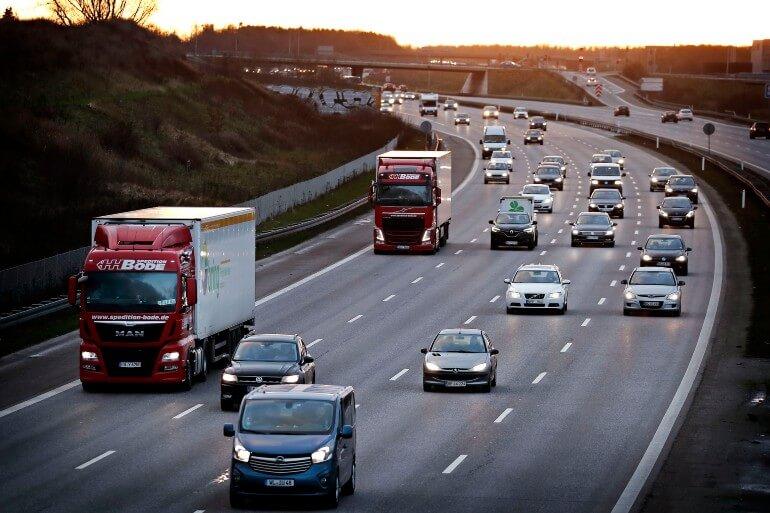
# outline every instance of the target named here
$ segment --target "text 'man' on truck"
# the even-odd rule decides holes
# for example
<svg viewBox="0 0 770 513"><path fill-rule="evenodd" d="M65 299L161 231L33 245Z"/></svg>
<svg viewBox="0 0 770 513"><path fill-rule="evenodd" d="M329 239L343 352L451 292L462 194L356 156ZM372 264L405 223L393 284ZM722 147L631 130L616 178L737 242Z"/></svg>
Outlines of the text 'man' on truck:
<svg viewBox="0 0 770 513"><path fill-rule="evenodd" d="M391 151L378 156L376 173L370 196L374 209L375 226L373 236L375 253L391 252L434 253L448 241L451 216L451 195L452 191L451 172L451 151Z"/></svg>
<svg viewBox="0 0 770 513"><path fill-rule="evenodd" d="M245 325L253 323L255 288L255 214L252 208L157 207L96 218L92 220L92 245L80 274L69 279L69 302L78 305L81 342L79 350L80 379L85 390L104 383L174 384L189 388L196 377L204 380L208 365L227 358L244 333Z"/></svg>

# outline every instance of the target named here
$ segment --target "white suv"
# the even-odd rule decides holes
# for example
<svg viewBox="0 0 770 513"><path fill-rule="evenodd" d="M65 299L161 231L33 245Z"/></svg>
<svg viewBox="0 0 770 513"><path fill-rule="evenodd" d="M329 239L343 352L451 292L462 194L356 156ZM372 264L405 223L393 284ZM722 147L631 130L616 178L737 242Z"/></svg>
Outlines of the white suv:
<svg viewBox="0 0 770 513"><path fill-rule="evenodd" d="M528 112L526 108L522 107L516 107L513 112L513 115L514 119L528 119Z"/></svg>
<svg viewBox="0 0 770 513"><path fill-rule="evenodd" d="M693 121L693 112L691 109L683 108L684 109L681 109L677 112L676 116L679 121L683 121L685 120L689 121Z"/></svg>
<svg viewBox="0 0 770 513"><path fill-rule="evenodd" d="M503 280L508 286L506 293L506 309L509 314L518 309L544 309L553 310L562 315L567 311L568 291L566 286L570 284L570 280L564 280L557 265L527 264L519 267L515 272L513 278Z"/></svg>

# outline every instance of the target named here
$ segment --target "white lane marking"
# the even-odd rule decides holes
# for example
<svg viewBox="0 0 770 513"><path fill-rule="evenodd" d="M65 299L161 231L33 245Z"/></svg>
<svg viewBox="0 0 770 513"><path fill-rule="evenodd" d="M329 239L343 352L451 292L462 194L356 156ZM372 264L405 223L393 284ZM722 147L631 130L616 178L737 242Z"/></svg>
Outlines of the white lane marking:
<svg viewBox="0 0 770 513"><path fill-rule="evenodd" d="M192 513L205 513L205 510L196 510Z"/></svg>
<svg viewBox="0 0 770 513"><path fill-rule="evenodd" d="M573 343L569 342L565 344L560 351L562 353L564 353L568 351L572 344Z"/></svg>
<svg viewBox="0 0 770 513"><path fill-rule="evenodd" d="M641 205L637 205L637 208L640 209L643 207Z"/></svg>
<svg viewBox="0 0 770 513"><path fill-rule="evenodd" d="M483 233L484 233L488 232L489 228L485 228L483 231Z"/></svg>
<svg viewBox="0 0 770 513"><path fill-rule="evenodd" d="M391 294L382 300L383 302L387 302L394 298L395 296L395 294Z"/></svg>
<svg viewBox="0 0 770 513"><path fill-rule="evenodd" d="M591 319L592 318L587 318L582 322L581 327L586 327L589 323Z"/></svg>
<svg viewBox="0 0 770 513"><path fill-rule="evenodd" d="M20 410L54 396L80 385L80 380L78 379L43 393L0 411L0 418L7 416Z"/></svg>
<svg viewBox="0 0 770 513"><path fill-rule="evenodd" d="M474 316L469 317L464 323L465 325L469 324L478 317L474 315Z"/></svg>
<svg viewBox="0 0 770 513"><path fill-rule="evenodd" d="M194 411L203 406L203 403L199 403L195 405L174 416L173 419L179 419Z"/></svg>
<svg viewBox="0 0 770 513"><path fill-rule="evenodd" d="M631 252L627 252L625 255L626 258L630 258L631 256Z"/></svg>
<svg viewBox="0 0 770 513"><path fill-rule="evenodd" d="M604 303L606 300L607 299L603 297L599 299L597 304L600 305L604 304Z"/></svg>
<svg viewBox="0 0 770 513"><path fill-rule="evenodd" d="M460 255L458 254L462 253L463 250L461 249L459 250L454 253L456 255Z"/></svg>
<svg viewBox="0 0 770 513"><path fill-rule="evenodd" d="M318 338L314 340L306 345L307 348L311 347L320 342L323 341L323 338Z"/></svg>
<svg viewBox="0 0 770 513"><path fill-rule="evenodd" d="M638 229L637 231L636 229L634 232L634 235L638 235L639 233Z"/></svg>
<svg viewBox="0 0 770 513"><path fill-rule="evenodd" d="M642 213L640 211L637 215L638 217L642 217Z"/></svg>
<svg viewBox="0 0 770 513"><path fill-rule="evenodd" d="M95 463L117 452L113 450L108 450L102 454L74 468L77 470L82 470Z"/></svg>
<svg viewBox="0 0 770 513"><path fill-rule="evenodd" d="M620 271L624 271L625 269L625 265L620 265L618 269Z"/></svg>
<svg viewBox="0 0 770 513"><path fill-rule="evenodd" d="M551 244L555 244L556 243L556 239L555 238L550 241Z"/></svg>
<svg viewBox="0 0 770 513"><path fill-rule="evenodd" d="M514 410L511 408L507 408L492 422L495 423L500 423Z"/></svg>
<svg viewBox="0 0 770 513"><path fill-rule="evenodd" d="M569 214L569 216L573 216L574 215L574 211L571 211ZM574 208L575 208L574 204L573 207Z"/></svg>
<svg viewBox="0 0 770 513"><path fill-rule="evenodd" d="M641 225L641 221L639 219L637 222L637 225Z"/></svg>
<svg viewBox="0 0 770 513"><path fill-rule="evenodd" d="M532 382L532 384L537 384L546 376L547 372L543 371L545 372L541 372Z"/></svg>
<svg viewBox="0 0 770 513"><path fill-rule="evenodd" d="M409 369L408 368L404 368L396 374L390 378L390 381L395 381L399 379L402 376L407 373Z"/></svg>
<svg viewBox="0 0 770 513"><path fill-rule="evenodd" d="M632 240L630 245L632 246L636 246L637 241L636 240Z"/></svg>
<svg viewBox="0 0 770 513"><path fill-rule="evenodd" d="M492 303L496 302L500 297L500 295L496 295L488 302Z"/></svg>
<svg viewBox="0 0 770 513"><path fill-rule="evenodd" d="M361 314L359 314L352 318L347 321L347 323L352 323L358 320L364 316Z"/></svg>
<svg viewBox="0 0 770 513"><path fill-rule="evenodd" d="M438 264L434 267L438 269L439 268L446 264L443 262L442 262Z"/></svg>
<svg viewBox="0 0 770 513"><path fill-rule="evenodd" d="M615 287L617 283L617 281L616 280L612 280L610 283L611 288L612 287Z"/></svg>
<svg viewBox="0 0 770 513"><path fill-rule="evenodd" d="M540 256L542 256L546 254L547 252L547 250L543 250L540 254Z"/></svg>
<svg viewBox="0 0 770 513"><path fill-rule="evenodd" d="M563 232L563 229L559 229L557 233L560 234Z"/></svg>
<svg viewBox="0 0 770 513"><path fill-rule="evenodd" d="M322 243L322 242L323 241L312 244L311 244L301 249L294 252L296 254L297 254L301 255L318 246Z"/></svg>
<svg viewBox="0 0 770 513"><path fill-rule="evenodd" d="M422 281L423 277L421 276L417 278L411 282L413 284L420 283L418 282Z"/></svg>
<svg viewBox="0 0 770 513"><path fill-rule="evenodd" d="M466 459L467 455L463 454L459 456L450 464L450 465L443 470L442 474L449 474L451 473Z"/></svg>
<svg viewBox="0 0 770 513"><path fill-rule="evenodd" d="M478 239L476 238L474 238L470 240L470 243L474 243L477 242Z"/></svg>

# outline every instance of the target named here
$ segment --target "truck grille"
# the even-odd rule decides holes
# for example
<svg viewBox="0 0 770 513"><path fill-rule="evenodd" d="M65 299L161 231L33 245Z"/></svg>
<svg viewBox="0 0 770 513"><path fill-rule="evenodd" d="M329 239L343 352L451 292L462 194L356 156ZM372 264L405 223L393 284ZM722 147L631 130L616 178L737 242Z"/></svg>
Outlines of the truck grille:
<svg viewBox="0 0 770 513"><path fill-rule="evenodd" d="M102 352L105 360L106 368L108 375L120 377L143 376L148 376L152 374L153 368L158 355L159 349L155 348L139 349L123 349L103 348ZM140 362L140 367L121 367L120 362Z"/></svg>
<svg viewBox="0 0 770 513"><path fill-rule="evenodd" d="M424 222L423 217L383 217L383 229L386 243L391 244L416 244L420 243L424 232Z"/></svg>
<svg viewBox="0 0 770 513"><path fill-rule="evenodd" d="M155 341L159 340L165 326L165 321L138 324L134 324L119 322L102 322L95 322L96 331L101 341L112 342L142 342Z"/></svg>
<svg viewBox="0 0 770 513"><path fill-rule="evenodd" d="M276 475L298 474L306 471L311 467L312 462L310 457L287 458L281 457L262 457L252 455L249 460L249 466L255 471L267 474Z"/></svg>

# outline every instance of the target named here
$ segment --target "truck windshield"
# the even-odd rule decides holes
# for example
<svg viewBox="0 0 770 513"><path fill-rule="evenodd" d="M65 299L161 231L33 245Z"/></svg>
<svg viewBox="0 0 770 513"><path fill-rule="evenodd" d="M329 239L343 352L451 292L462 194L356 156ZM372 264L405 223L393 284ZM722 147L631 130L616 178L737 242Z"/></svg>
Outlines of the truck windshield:
<svg viewBox="0 0 770 513"><path fill-rule="evenodd" d="M241 429L246 432L262 434L293 434L297 435L316 434L325 434L331 431L334 421L334 403L324 400L294 399L260 399L256 400L247 400L244 406L241 421Z"/></svg>
<svg viewBox="0 0 770 513"><path fill-rule="evenodd" d="M97 311L124 312L173 312L177 301L177 278L175 273L171 272L90 272L88 276L85 289L85 305L88 310Z"/></svg>
<svg viewBox="0 0 770 513"><path fill-rule="evenodd" d="M430 186L426 184L378 184L376 199L378 204L400 206L423 206L432 204L431 190Z"/></svg>
<svg viewBox="0 0 770 513"><path fill-rule="evenodd" d="M484 143L502 143L506 142L506 140L505 135L501 134L488 134L484 136Z"/></svg>

